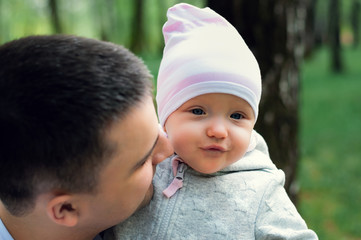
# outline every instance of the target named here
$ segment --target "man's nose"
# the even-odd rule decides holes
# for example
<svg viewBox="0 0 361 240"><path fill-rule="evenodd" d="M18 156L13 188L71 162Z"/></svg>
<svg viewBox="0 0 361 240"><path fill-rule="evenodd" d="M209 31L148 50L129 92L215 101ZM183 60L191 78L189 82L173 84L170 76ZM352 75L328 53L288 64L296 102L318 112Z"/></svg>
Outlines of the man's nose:
<svg viewBox="0 0 361 240"><path fill-rule="evenodd" d="M208 137L220 139L226 138L228 135L228 130L226 126L226 124L223 119L217 118L212 118L214 119L210 119L206 129L206 133Z"/></svg>
<svg viewBox="0 0 361 240"><path fill-rule="evenodd" d="M165 133L161 130L160 130L158 142L156 148L155 148L153 157L152 161L153 165L159 164L161 162L174 153L174 150L170 142Z"/></svg>

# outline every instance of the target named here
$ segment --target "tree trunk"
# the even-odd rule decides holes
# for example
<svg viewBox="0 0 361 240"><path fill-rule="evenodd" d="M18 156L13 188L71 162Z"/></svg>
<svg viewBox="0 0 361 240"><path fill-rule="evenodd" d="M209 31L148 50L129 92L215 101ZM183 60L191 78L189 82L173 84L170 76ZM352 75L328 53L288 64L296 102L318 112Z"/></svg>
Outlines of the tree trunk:
<svg viewBox="0 0 361 240"><path fill-rule="evenodd" d="M3 42L3 32L2 28L3 24L2 19L3 21L3 16L1 15L2 13L2 8L3 8L2 4L2 0L0 0L0 44L4 43Z"/></svg>
<svg viewBox="0 0 361 240"><path fill-rule="evenodd" d="M316 39L316 10L317 0L307 0L308 4L306 6L306 13L307 11L305 30L305 49L304 53L305 57L307 57L311 56L316 44L317 44Z"/></svg>
<svg viewBox="0 0 361 240"><path fill-rule="evenodd" d="M299 156L298 145L298 130L299 124L298 117L299 95L299 65L303 56L306 10L307 0L251 0L208 0L208 6L222 15L236 27L258 60L261 69L263 85L262 99L260 105L260 112L255 129L260 132L267 141L271 157L275 164L286 172L286 182L285 187L290 197L296 205L297 195L297 188L294 189Z"/></svg>
<svg viewBox="0 0 361 240"><path fill-rule="evenodd" d="M143 22L144 12L144 0L135 0L133 4L134 4L134 9L133 22L131 39L131 43L130 48L133 52L138 53L142 51L144 41L146 41L144 38L144 26Z"/></svg>
<svg viewBox="0 0 361 240"><path fill-rule="evenodd" d="M332 57L331 58L331 67L332 71L337 72L341 72L343 68L342 63L341 51L340 32L340 7L339 0L330 0L329 3L329 45L330 43Z"/></svg>
<svg viewBox="0 0 361 240"><path fill-rule="evenodd" d="M359 43L360 31L360 2L357 0L353 0L351 6L351 10L350 17L353 34L353 47L356 49Z"/></svg>
<svg viewBox="0 0 361 240"><path fill-rule="evenodd" d="M49 2L48 2L51 15L51 24L52 22L53 31L56 33L62 33L63 31L62 25L61 22L59 15L58 6L58 1L56 0L49 0Z"/></svg>

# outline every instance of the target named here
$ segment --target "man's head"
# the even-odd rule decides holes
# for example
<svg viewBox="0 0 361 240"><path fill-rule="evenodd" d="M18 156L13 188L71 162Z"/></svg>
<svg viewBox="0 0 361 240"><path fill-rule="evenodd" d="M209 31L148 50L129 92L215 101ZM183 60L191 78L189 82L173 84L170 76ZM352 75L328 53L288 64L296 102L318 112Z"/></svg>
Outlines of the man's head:
<svg viewBox="0 0 361 240"><path fill-rule="evenodd" d="M141 202L151 194L149 189L155 164L171 153L169 146L157 127L157 121L151 98L151 75L143 63L135 56L123 47L113 44L95 40L72 36L53 35L55 36L34 36L12 41L0 47L0 180L0 198L9 213L15 216L24 216L35 209L37 198L43 194L50 193L55 197L67 194L92 195L94 203L88 207L97 206L96 201L102 200L98 193L108 194L109 204L115 204L116 198L126 197L129 193L106 192L133 188L132 205L122 217L113 216L113 221L120 221L132 214ZM112 169L118 169L121 173L113 172L115 183L123 186L110 186L112 179L109 175ZM144 172L149 173L145 179L134 179L134 175ZM72 210L73 206L63 206L61 210ZM126 199L118 204L129 204ZM106 211L104 217L112 214ZM98 212L106 210L99 207Z"/></svg>

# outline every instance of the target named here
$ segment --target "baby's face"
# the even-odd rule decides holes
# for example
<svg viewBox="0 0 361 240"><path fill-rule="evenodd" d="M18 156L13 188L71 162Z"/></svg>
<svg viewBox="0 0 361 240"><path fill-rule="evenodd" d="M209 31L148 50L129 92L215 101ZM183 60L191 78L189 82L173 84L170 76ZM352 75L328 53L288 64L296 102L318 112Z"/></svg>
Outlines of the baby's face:
<svg viewBox="0 0 361 240"><path fill-rule="evenodd" d="M168 137L176 152L187 164L198 172L210 174L220 170L239 160L246 152L250 142L251 135L255 122L255 116L252 108L246 101L238 97L232 95L219 93L212 93L198 96L187 101L179 108L170 115L166 122L165 127Z"/></svg>

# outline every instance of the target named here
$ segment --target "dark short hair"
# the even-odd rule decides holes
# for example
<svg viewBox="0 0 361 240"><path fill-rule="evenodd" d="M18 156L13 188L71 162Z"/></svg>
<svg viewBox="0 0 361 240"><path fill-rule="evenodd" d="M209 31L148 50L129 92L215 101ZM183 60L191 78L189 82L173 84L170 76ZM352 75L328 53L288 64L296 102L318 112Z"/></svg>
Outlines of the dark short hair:
<svg viewBox="0 0 361 240"><path fill-rule="evenodd" d="M135 106L151 94L151 75L142 61L124 47L107 42L68 35L54 35L50 36L32 36L12 41L0 46L0 188L0 199L11 214L16 215L24 214L33 207L36 196L42 192L57 190L73 192L93 192L97 184L97 174L101 165L106 161L108 149L104 136L105 131L112 121L123 118Z"/></svg>

